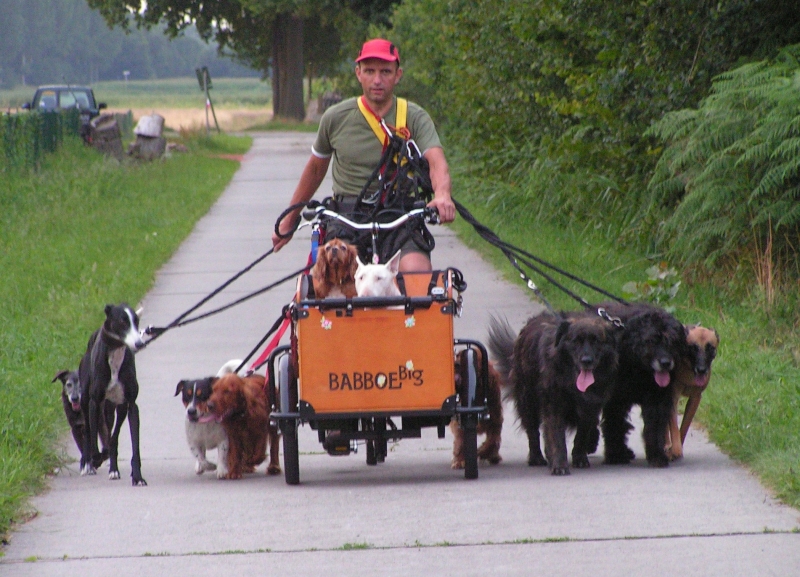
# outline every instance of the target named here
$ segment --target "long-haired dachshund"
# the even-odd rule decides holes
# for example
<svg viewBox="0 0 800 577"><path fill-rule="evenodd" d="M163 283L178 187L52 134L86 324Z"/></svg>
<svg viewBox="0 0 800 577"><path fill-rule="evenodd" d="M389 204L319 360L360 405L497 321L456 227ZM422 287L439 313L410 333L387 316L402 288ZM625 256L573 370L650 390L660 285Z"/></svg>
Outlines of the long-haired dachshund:
<svg viewBox="0 0 800 577"><path fill-rule="evenodd" d="M356 247L347 243L341 239L335 238L318 248L316 263L311 271L313 286L316 298L322 299L326 298L343 297L351 298L356 296L355 273L358 265Z"/></svg>
<svg viewBox="0 0 800 577"><path fill-rule="evenodd" d="M234 374L228 374L219 378L213 385L213 391L207 402L208 409L220 420L228 436L228 479L240 479L243 473L250 473L265 460L268 440L270 448L270 458L266 474L279 474L281 471L279 463L279 437L277 429L270 425L270 411L264 387L265 377L258 375L244 377Z"/></svg>

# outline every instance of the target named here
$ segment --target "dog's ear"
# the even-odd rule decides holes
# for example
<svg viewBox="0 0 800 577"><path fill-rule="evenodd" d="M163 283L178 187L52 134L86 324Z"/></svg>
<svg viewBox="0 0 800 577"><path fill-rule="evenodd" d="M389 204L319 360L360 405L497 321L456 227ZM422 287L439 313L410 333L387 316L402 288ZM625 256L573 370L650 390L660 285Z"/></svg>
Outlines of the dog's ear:
<svg viewBox="0 0 800 577"><path fill-rule="evenodd" d="M188 381L182 380L177 384L176 390L174 396L178 396L182 391L187 382Z"/></svg>
<svg viewBox="0 0 800 577"><path fill-rule="evenodd" d="M114 307L115 306L111 304L107 304L105 307L104 312L107 317L110 315Z"/></svg>
<svg viewBox="0 0 800 577"><path fill-rule="evenodd" d="M400 259L401 255L401 251L399 249L391 258L386 265L388 270L395 275L398 273L399 269Z"/></svg>
<svg viewBox="0 0 800 577"><path fill-rule="evenodd" d="M62 370L55 375L51 382L53 383L59 380L64 384L66 379L66 377L69 373L69 371L67 370Z"/></svg>
<svg viewBox="0 0 800 577"><path fill-rule="evenodd" d="M567 333L570 327L570 321L566 320L562 320L557 329L555 337L555 346L558 347L562 339Z"/></svg>
<svg viewBox="0 0 800 577"><path fill-rule="evenodd" d="M356 259L357 265L358 268L362 268L365 266L366 266L361 260L359 255L356 255Z"/></svg>
<svg viewBox="0 0 800 577"><path fill-rule="evenodd" d="M350 244L346 244L347 251L348 257L348 269L351 274L354 274L357 269L358 265L358 253L357 249L354 245Z"/></svg>
<svg viewBox="0 0 800 577"><path fill-rule="evenodd" d="M324 249L324 246L320 246L318 249L316 262L312 270L312 277L318 280L326 280L328 273L328 268L327 255Z"/></svg>

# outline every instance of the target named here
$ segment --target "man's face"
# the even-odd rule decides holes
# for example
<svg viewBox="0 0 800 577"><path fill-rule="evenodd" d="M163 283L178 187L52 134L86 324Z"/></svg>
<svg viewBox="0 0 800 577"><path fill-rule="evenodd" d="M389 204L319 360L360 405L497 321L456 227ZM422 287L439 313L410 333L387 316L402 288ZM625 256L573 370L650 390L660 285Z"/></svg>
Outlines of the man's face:
<svg viewBox="0 0 800 577"><path fill-rule="evenodd" d="M368 102L379 106L389 101L392 97L394 88L402 76L402 70L397 62L370 58L359 62L356 67L356 75L362 87L364 95Z"/></svg>

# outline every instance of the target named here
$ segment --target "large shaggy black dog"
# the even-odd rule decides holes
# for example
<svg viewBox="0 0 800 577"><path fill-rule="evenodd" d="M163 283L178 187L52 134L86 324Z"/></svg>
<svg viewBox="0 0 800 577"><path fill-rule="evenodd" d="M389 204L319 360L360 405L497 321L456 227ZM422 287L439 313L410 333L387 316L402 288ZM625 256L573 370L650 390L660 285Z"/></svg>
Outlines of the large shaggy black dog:
<svg viewBox="0 0 800 577"><path fill-rule="evenodd" d="M605 462L611 464L627 464L636 457L627 444L627 437L632 427L628 420L628 414L634 404L640 405L644 424L643 436L647 461L653 467L668 467L669 460L665 451L666 435L672 409L673 381L678 361L686 352L686 337L683 325L671 315L662 309L651 305L641 304L614 304L600 305L611 315L620 319L624 325L619 344L619 364L618 381L603 409L602 429L605 446Z"/></svg>
<svg viewBox="0 0 800 577"><path fill-rule="evenodd" d="M567 429L577 429L572 452L572 465L577 468L589 468L588 455L596 450L598 441L598 426L601 409L616 378L617 364L617 327L592 311L585 313L570 313L559 318L547 313L531 318L516 338L507 323L493 318L489 330L489 347L496 360L495 366L511 390L522 426L529 439L529 466L549 465L553 475L566 475L570 473L566 441ZM540 422L543 426L547 461L542 455L540 447Z"/></svg>

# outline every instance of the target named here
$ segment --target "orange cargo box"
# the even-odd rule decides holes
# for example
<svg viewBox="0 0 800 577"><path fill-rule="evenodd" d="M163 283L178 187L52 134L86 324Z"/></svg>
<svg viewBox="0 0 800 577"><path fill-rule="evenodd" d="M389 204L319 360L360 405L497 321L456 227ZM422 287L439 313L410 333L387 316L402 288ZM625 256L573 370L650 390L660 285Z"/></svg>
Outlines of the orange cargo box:
<svg viewBox="0 0 800 577"><path fill-rule="evenodd" d="M426 306L418 304L412 309L363 308L357 298L352 299L352 308L305 307L295 322L299 368L298 385L300 399L310 404L317 414L375 412L440 411L445 401L455 393L453 339L453 321L454 307L448 272L434 275L418 273L404 275L408 297L427 297L432 277L439 294Z"/></svg>

